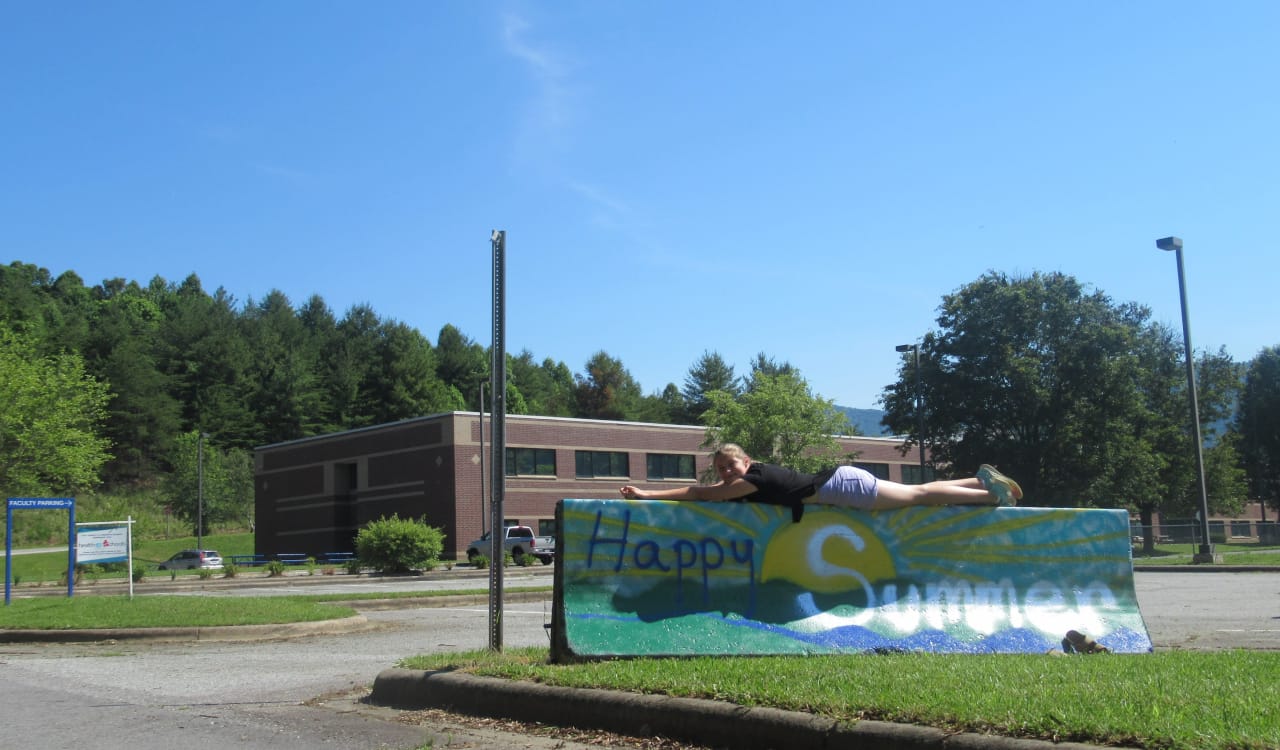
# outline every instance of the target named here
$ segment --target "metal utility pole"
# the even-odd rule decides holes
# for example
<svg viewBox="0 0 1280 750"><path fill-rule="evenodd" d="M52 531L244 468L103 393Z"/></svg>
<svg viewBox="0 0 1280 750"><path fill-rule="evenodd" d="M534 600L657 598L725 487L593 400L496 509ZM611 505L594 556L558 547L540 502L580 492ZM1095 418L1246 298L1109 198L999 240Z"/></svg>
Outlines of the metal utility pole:
<svg viewBox="0 0 1280 750"><path fill-rule="evenodd" d="M1203 455L1203 446L1198 408L1198 399L1191 339L1183 258L1183 240L1172 236L1156 240L1157 247L1162 250L1175 252L1176 258L1184 339L1185 363L1188 386L1200 507L1199 517L1201 536L1198 552L1193 557L1193 563L1216 563L1210 536L1209 513L1207 495L1207 486Z"/></svg>
<svg viewBox="0 0 1280 750"><path fill-rule="evenodd" d="M917 421L917 437L919 452L919 468L920 474L919 481L922 485L926 482L925 473L925 458L924 433L925 429L924 414L922 410L922 386L919 344L909 344L897 345L894 350L902 354L910 350L913 354L915 375L915 410Z"/></svg>
<svg viewBox="0 0 1280 750"><path fill-rule="evenodd" d="M203 466L203 448L204 440L210 436L206 433L202 431L198 434L197 467L197 497L198 501L197 516L197 550L202 552L204 548L202 541L203 533L203 479L204 475Z"/></svg>
<svg viewBox="0 0 1280 750"><path fill-rule="evenodd" d="M479 464L480 472L480 513L483 535L487 522L485 518L486 506L485 500L486 496L485 467L485 460L484 415L485 411L484 402L484 389L485 385L482 381L479 385L479 430L480 460Z"/></svg>
<svg viewBox="0 0 1280 750"><path fill-rule="evenodd" d="M493 230L491 237L493 260L493 320L490 391L492 400L490 421L492 458L490 545L489 649L501 652L503 645L502 606L505 541L503 537L503 503L505 488L505 418L506 414L505 391L506 372L505 363L505 231Z"/></svg>

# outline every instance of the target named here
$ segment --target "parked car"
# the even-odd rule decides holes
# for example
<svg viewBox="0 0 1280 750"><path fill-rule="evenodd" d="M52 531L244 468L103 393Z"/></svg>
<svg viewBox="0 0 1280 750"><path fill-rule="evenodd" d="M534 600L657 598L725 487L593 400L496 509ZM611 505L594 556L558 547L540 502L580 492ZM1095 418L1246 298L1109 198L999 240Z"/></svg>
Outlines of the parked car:
<svg viewBox="0 0 1280 750"><path fill-rule="evenodd" d="M178 552L158 566L158 570L209 569L222 568L224 564L221 555L215 550L204 550L188 549Z"/></svg>
<svg viewBox="0 0 1280 750"><path fill-rule="evenodd" d="M504 529L505 535L504 543L506 551L516 558L524 554L534 555L544 565L549 564L554 560L555 548L555 537L537 537L532 528L527 526L509 526ZM488 557L491 550L491 532L485 532L481 538L470 543L467 548L467 559L474 563L477 557L482 556Z"/></svg>

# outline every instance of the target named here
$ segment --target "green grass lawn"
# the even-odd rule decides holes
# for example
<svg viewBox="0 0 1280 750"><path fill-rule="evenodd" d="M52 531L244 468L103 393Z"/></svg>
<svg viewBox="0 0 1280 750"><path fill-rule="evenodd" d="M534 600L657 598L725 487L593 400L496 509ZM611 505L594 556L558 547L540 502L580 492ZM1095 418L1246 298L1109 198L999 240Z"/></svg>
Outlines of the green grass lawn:
<svg viewBox="0 0 1280 750"><path fill-rule="evenodd" d="M53 582L63 581L67 565L67 552L13 555L14 579L16 583ZM165 571L156 571L155 567L180 550L196 548L196 537L189 536L158 540L135 540L133 553L135 562L145 565L149 575L170 575ZM202 540L204 548L217 550L222 556L254 554L254 535L250 533L205 535ZM106 571L99 566L84 575L90 579L124 578L126 574L124 563L111 565ZM178 575L198 575L197 570L178 571ZM0 570L4 570L4 561L0 558Z"/></svg>
<svg viewBox="0 0 1280 750"><path fill-rule="evenodd" d="M346 617L355 613L345 603L359 600L422 599L461 595L484 595L485 589L302 595L275 597L202 597L158 595L136 596L131 599L126 595L14 597L7 606L0 607L0 629L146 628L151 627L197 627L313 621ZM519 589L523 592L550 592L550 586Z"/></svg>
<svg viewBox="0 0 1280 750"><path fill-rule="evenodd" d="M1235 543L1233 544L1213 544L1214 551L1223 554L1223 565L1255 565L1280 567L1280 547L1253 543ZM1153 553L1149 555L1135 551L1133 559L1135 565L1151 564L1170 565L1192 565L1192 556L1197 550L1197 546L1184 543L1157 545Z"/></svg>
<svg viewBox="0 0 1280 750"><path fill-rule="evenodd" d="M813 713L844 721L871 719L1017 737L1170 750L1258 750L1280 748L1280 652L1166 652L1153 654L1080 656L915 654L729 658L633 659L562 665L548 663L548 649L538 648L416 656L400 664L409 669L461 670L480 675L580 688L598 688L711 699Z"/></svg>
<svg viewBox="0 0 1280 750"><path fill-rule="evenodd" d="M354 609L311 597L200 597L155 595L134 597L118 596L16 598L0 609L0 629L42 629L201 627L320 621L356 615Z"/></svg>

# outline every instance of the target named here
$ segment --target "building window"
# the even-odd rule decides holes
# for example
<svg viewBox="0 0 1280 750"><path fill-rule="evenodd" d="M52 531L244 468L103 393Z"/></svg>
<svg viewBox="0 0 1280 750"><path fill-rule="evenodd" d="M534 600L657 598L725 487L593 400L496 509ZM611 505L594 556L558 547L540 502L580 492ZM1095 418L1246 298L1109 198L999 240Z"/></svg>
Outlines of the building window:
<svg viewBox="0 0 1280 750"><path fill-rule="evenodd" d="M575 474L577 478L610 477L629 477L629 457L627 453L621 452L591 451L575 451Z"/></svg>
<svg viewBox="0 0 1280 750"><path fill-rule="evenodd" d="M693 480L695 476L695 459L693 455L670 454L652 454L646 454L646 476L648 480L681 479Z"/></svg>
<svg viewBox="0 0 1280 750"><path fill-rule="evenodd" d="M902 468L903 484L923 484L934 480L935 475L933 467L924 467L923 472L919 465L911 465L903 464Z"/></svg>
<svg viewBox="0 0 1280 750"><path fill-rule="evenodd" d="M889 480L889 464L885 463L855 463L854 466L869 472L878 479Z"/></svg>
<svg viewBox="0 0 1280 750"><path fill-rule="evenodd" d="M505 475L510 476L556 476L555 449L531 448L506 448L505 455Z"/></svg>

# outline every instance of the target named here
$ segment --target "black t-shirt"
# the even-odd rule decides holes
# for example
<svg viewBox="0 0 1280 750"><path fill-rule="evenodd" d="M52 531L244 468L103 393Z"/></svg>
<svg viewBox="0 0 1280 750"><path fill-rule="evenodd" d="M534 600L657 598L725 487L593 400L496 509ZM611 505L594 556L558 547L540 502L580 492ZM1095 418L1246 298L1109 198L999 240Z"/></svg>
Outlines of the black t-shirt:
<svg viewBox="0 0 1280 750"><path fill-rule="evenodd" d="M769 464L752 462L748 467L743 478L756 487L756 491L743 497L740 501L755 502L787 506L792 509L794 521L799 522L803 513L803 499L812 495L833 475L834 469L827 470L815 475L795 471L788 468Z"/></svg>

